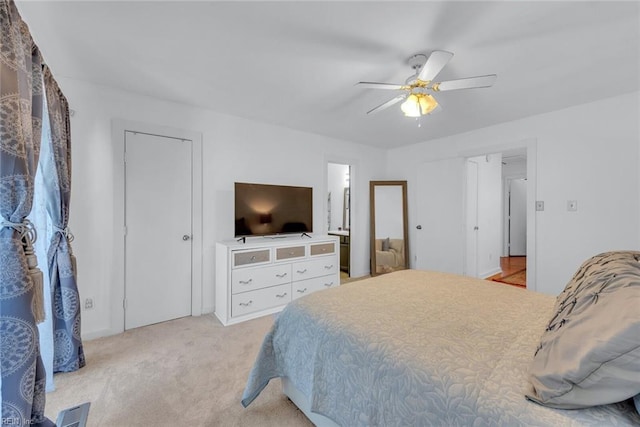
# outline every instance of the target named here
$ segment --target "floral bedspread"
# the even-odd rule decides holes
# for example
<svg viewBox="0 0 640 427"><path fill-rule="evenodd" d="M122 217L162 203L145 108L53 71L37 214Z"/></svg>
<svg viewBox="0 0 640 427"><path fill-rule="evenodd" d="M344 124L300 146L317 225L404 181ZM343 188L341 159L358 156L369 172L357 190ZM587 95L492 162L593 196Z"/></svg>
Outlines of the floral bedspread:
<svg viewBox="0 0 640 427"><path fill-rule="evenodd" d="M629 402L578 410L559 410L541 406L525 398L529 366L554 304L553 297L497 283L444 273L413 270L405 270L343 285L337 288L315 293L290 303L275 321L272 329L266 336L247 383L241 404L248 406L273 377L287 377L310 402L312 411L323 415L343 426L427 426L564 425L638 425L640 418Z"/></svg>

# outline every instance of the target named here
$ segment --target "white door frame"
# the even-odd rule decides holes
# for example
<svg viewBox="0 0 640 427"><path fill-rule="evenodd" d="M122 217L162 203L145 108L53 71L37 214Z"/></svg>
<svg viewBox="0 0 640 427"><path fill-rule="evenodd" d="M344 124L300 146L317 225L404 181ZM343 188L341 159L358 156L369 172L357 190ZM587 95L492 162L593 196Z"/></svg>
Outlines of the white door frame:
<svg viewBox="0 0 640 427"><path fill-rule="evenodd" d="M527 180L527 200L526 205L527 217L526 221L527 227L527 258L526 262L527 276L527 289L537 291L537 277L536 264L537 260L536 247L536 216L535 203L537 195L537 140L533 138L508 143L482 147L469 150L465 150L458 153L459 156L467 158L490 154L505 152L520 148L526 148L527 170L526 176Z"/></svg>
<svg viewBox="0 0 640 427"><path fill-rule="evenodd" d="M326 189L325 193L324 203L326 207L324 208L323 217L327 219L329 206L327 195L329 191L328 185L329 175L328 170L330 164L342 166L346 167L348 171L349 181L348 186L344 189L348 191L349 208L345 205L346 193L337 194L332 197L341 197L343 210L340 214L340 218L342 218L342 224L340 228L344 228L345 220L346 220L344 215L346 210L349 209L349 251L348 274L351 278L351 227L352 220L351 209L351 194L352 180L351 176L353 167L351 164L328 161L326 164L326 169L325 174L327 177ZM326 219L324 224L327 228L327 232L329 231ZM339 260L342 260L341 256Z"/></svg>
<svg viewBox="0 0 640 427"><path fill-rule="evenodd" d="M359 163L357 159L332 155L326 155L324 159L322 209L322 229L324 234L328 233L326 220L328 209L328 204L326 195L328 191L328 164L332 163L336 164L349 165L350 220L349 241L349 271L350 277L358 277L368 274L368 263L366 263L367 270L366 273L360 262L354 262L354 254L362 252L359 249L365 247L368 248L368 239L366 239L366 245L362 245L365 241L365 234L360 231L365 225L368 229L368 224L364 224L358 220L360 212L357 203L360 191L356 181ZM354 241L357 244L358 250L354 249ZM367 260L368 258L368 249L367 251Z"/></svg>
<svg viewBox="0 0 640 427"><path fill-rule="evenodd" d="M125 140L125 131L135 132L188 140L192 140L192 228L193 232L192 243L192 281L191 285L192 297L191 305L192 316L198 316L202 314L203 256L203 220L202 209L203 205L202 188L202 134L197 132L119 119L113 119L112 124L112 138L114 173L114 195L113 212L114 226L112 263L116 280L111 290L110 333L119 333L124 331L125 265L125 237L124 233L125 215L125 173L124 162Z"/></svg>

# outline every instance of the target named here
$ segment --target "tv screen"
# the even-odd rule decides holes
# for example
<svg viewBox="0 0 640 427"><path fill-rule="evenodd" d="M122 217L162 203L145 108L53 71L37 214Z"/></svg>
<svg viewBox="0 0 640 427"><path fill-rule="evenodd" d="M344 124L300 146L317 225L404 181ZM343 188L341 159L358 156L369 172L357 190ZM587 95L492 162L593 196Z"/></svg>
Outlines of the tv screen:
<svg viewBox="0 0 640 427"><path fill-rule="evenodd" d="M235 237L312 232L312 188L292 186L246 183L235 182Z"/></svg>

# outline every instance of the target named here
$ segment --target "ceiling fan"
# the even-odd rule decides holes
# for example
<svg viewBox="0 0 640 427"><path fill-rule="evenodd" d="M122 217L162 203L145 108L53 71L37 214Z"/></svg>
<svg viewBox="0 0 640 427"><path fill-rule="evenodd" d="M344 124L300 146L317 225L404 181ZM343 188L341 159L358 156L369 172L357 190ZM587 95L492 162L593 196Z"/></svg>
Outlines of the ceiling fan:
<svg viewBox="0 0 640 427"><path fill-rule="evenodd" d="M453 53L445 51L435 50L428 57L423 54L416 54L409 58L408 62L415 73L406 80L405 84L396 84L372 82L360 82L356 85L366 88L403 91L401 94L369 110L367 114L378 112L402 101L401 109L407 117L418 117L440 111L441 107L431 93L463 89L490 87L495 83L498 76L494 74L437 82L432 81L453 57Z"/></svg>

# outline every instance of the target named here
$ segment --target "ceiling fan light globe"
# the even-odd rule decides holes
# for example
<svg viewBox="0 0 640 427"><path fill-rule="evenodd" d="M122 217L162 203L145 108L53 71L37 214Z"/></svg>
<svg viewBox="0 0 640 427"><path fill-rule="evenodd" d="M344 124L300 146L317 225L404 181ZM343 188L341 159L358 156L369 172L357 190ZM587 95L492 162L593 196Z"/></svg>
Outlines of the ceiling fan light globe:
<svg viewBox="0 0 640 427"><path fill-rule="evenodd" d="M438 104L434 97L428 94L424 94L419 97L419 103L422 115L426 115L432 112L438 105Z"/></svg>
<svg viewBox="0 0 640 427"><path fill-rule="evenodd" d="M420 109L419 98L414 94L410 94L407 98L401 105L401 109L405 115L405 116L410 117L419 117L421 114Z"/></svg>

